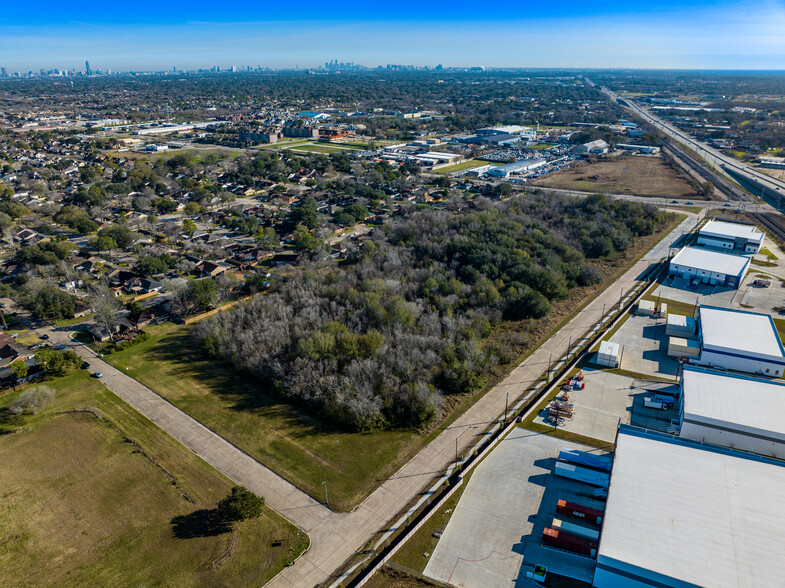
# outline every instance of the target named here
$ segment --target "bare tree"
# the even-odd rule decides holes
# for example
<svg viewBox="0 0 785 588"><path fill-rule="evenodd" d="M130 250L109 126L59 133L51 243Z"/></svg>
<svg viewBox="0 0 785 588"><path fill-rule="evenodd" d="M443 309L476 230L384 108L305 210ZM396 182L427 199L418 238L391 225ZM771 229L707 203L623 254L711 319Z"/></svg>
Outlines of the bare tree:
<svg viewBox="0 0 785 588"><path fill-rule="evenodd" d="M113 328L117 322L116 312L119 306L119 304L110 289L105 284L100 284L95 286L90 297L90 305L91 309L94 314L96 324L106 331L109 335L110 339L114 337Z"/></svg>

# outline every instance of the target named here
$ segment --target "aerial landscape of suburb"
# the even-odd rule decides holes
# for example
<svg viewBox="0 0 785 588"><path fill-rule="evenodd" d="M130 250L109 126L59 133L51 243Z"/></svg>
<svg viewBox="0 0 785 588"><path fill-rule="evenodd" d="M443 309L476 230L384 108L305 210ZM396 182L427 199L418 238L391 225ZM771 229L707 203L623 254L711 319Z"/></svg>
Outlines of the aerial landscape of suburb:
<svg viewBox="0 0 785 588"><path fill-rule="evenodd" d="M785 298L785 2L729 1L529 4L397 3L214 4L178 1L129 5L45 0L32 6L12 1L0 16L0 587L537 588L782 588L785 584Z"/></svg>

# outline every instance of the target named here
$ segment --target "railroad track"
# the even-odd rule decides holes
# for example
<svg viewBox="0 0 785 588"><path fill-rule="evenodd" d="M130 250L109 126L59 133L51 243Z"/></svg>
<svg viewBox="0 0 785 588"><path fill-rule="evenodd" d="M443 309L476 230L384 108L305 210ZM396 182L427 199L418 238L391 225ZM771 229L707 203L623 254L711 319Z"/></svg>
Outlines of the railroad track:
<svg viewBox="0 0 785 588"><path fill-rule="evenodd" d="M751 213L751 216L770 232L781 244L785 244L785 227L784 227L772 219L770 215L763 213Z"/></svg>

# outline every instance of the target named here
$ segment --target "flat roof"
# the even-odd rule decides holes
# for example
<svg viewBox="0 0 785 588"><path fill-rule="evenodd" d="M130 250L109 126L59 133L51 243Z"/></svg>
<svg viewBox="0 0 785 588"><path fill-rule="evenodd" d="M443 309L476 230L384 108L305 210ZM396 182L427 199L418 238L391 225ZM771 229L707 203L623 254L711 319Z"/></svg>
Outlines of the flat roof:
<svg viewBox="0 0 785 588"><path fill-rule="evenodd" d="M785 568L781 547L785 542L785 510L780 507L785 478L785 463L720 448L702 446L695 442L644 432L620 425L598 555L598 566L617 568L612 559L661 575L672 585L672 579L717 588L744 586L768 587L781 586Z"/></svg>
<svg viewBox="0 0 785 588"><path fill-rule="evenodd" d="M763 431L785 434L785 384L754 378L719 373L714 371L685 366L682 377L684 413L703 419L733 423Z"/></svg>
<svg viewBox="0 0 785 588"><path fill-rule="evenodd" d="M695 327L695 320L692 316L681 315L673 313L667 313L666 324L671 325L685 327Z"/></svg>
<svg viewBox="0 0 785 588"><path fill-rule="evenodd" d="M689 267L700 270L727 275L736 276L740 275L745 268L751 262L748 257L729 254L696 247L683 247L671 260L671 264Z"/></svg>
<svg viewBox="0 0 785 588"><path fill-rule="evenodd" d="M744 238L751 241L761 242L763 238L763 233L758 230L756 226L737 223L733 223L714 220L710 220L699 230L699 234L704 235L711 235L734 238Z"/></svg>
<svg viewBox="0 0 785 588"><path fill-rule="evenodd" d="M699 310L701 337L704 348L708 347L713 348L733 349L750 353L778 357L785 357L785 353L775 325L769 315L708 306L701 306Z"/></svg>

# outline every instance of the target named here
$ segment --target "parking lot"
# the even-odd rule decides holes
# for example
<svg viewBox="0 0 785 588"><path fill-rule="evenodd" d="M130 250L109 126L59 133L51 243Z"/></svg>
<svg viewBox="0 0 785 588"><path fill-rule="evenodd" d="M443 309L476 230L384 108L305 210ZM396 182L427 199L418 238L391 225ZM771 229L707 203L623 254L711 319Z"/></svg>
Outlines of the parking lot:
<svg viewBox="0 0 785 588"><path fill-rule="evenodd" d="M425 576L456 586L471 588L506 587L525 585L525 573L532 570L535 564L544 564L553 572L591 582L595 563L593 559L543 547L540 539L544 528L552 524L557 500L564 499L601 509L604 505L593 497L593 487L552 475L559 448L568 448L596 452L600 450L519 428L513 430L485 459L475 470L425 570Z"/></svg>
<svg viewBox="0 0 785 588"><path fill-rule="evenodd" d="M653 296L668 301L673 301L693 305L709 305L769 314L777 317L783 315L776 308L785 306L785 254L767 236L764 240L764 245L777 259L768 260L767 256L763 254L754 255L746 276L738 289L700 284L695 287L689 287L689 280L681 278L668 279L653 292ZM768 287L754 283L758 280L769 281ZM775 265L760 265L760 263L771 264Z"/></svg>
<svg viewBox="0 0 785 588"><path fill-rule="evenodd" d="M666 318L632 315L609 340L615 343L619 343L621 350L621 356L620 369L645 376L654 376L662 378L675 379L678 372L678 362L667 356L668 339L665 333Z"/></svg>
<svg viewBox="0 0 785 588"><path fill-rule="evenodd" d="M632 424L665 431L672 416L669 411L644 408L642 398L652 395L654 390L663 393L672 393L678 390L675 385L632 377L608 370L585 367L582 371L584 378L585 389L568 392L569 401L573 403L573 416L558 425L558 429L604 441L610 444L614 442L618 424ZM549 425L546 419L548 413L546 408L537 417L534 422L544 425Z"/></svg>

